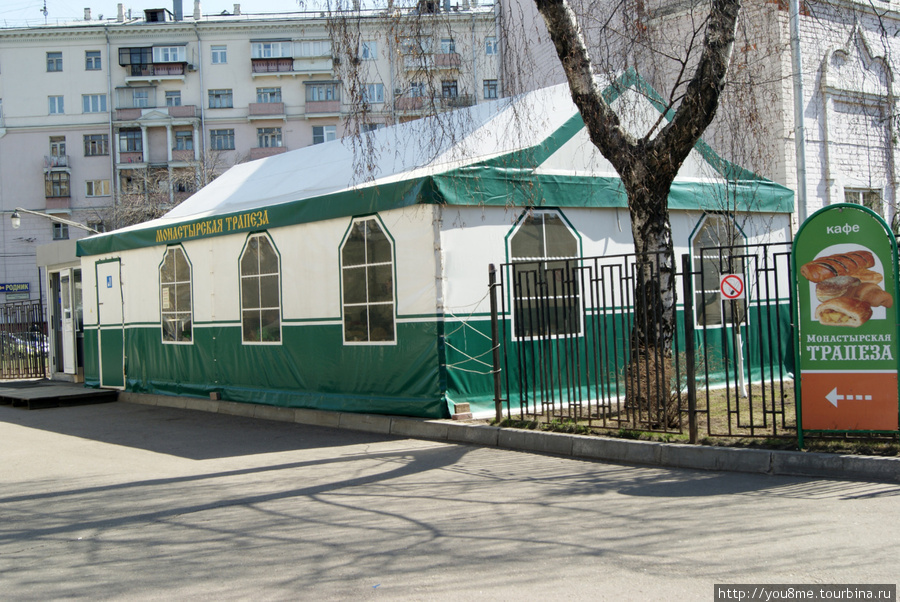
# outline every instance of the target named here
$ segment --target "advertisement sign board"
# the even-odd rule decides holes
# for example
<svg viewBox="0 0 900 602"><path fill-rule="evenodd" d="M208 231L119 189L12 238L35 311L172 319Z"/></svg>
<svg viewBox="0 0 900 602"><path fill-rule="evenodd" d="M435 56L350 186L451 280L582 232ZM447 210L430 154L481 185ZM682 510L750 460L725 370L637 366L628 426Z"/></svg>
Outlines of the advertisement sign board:
<svg viewBox="0 0 900 602"><path fill-rule="evenodd" d="M797 294L796 325L800 380L797 403L798 433L801 439L804 430L875 431L897 431L900 406L898 387L898 284L897 245L893 235L879 216L865 207L849 204L827 206L813 215L801 227L793 243L794 278Z"/></svg>

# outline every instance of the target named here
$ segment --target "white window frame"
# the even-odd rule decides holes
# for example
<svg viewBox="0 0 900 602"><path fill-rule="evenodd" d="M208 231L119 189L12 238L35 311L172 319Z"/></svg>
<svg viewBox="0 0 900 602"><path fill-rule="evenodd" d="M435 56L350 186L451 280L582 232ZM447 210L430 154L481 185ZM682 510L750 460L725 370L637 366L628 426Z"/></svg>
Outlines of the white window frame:
<svg viewBox="0 0 900 602"><path fill-rule="evenodd" d="M227 108L233 108L233 89L208 89L208 101L210 109ZM226 104L223 102L227 99L228 103ZM215 100L215 105L213 102Z"/></svg>
<svg viewBox="0 0 900 602"><path fill-rule="evenodd" d="M152 57L153 63L186 63L186 50L185 46L154 46L152 49Z"/></svg>
<svg viewBox="0 0 900 602"><path fill-rule="evenodd" d="M282 97L282 87L258 87L256 90L256 102L264 104L273 103L278 103L283 102Z"/></svg>
<svg viewBox="0 0 900 602"><path fill-rule="evenodd" d="M489 36L485 38L485 53L487 56L498 55L498 50L497 39L493 36Z"/></svg>
<svg viewBox="0 0 900 602"><path fill-rule="evenodd" d="M85 197L105 197L110 196L110 180L106 179L101 179L97 180L85 180Z"/></svg>
<svg viewBox="0 0 900 602"><path fill-rule="evenodd" d="M360 42L359 56L360 60L376 60L378 55L378 43L374 40L366 40Z"/></svg>
<svg viewBox="0 0 900 602"><path fill-rule="evenodd" d="M283 133L281 127L269 127L265 128L257 128L257 142L259 148L279 148L283 146Z"/></svg>
<svg viewBox="0 0 900 602"><path fill-rule="evenodd" d="M180 90L173 90L171 91L165 91L165 102L167 107L182 106L182 96Z"/></svg>
<svg viewBox="0 0 900 602"><path fill-rule="evenodd" d="M161 343L168 344L193 345L193 300L192 265L187 254L180 245L167 247L162 260L159 265L158 270L160 297L160 309ZM183 315L189 316L187 322L190 326L190 338L179 338L177 330L174 338L167 338L165 325L167 316L176 321ZM178 288L186 286L188 290L188 303L189 307L185 309L178 306ZM163 268L170 254L173 256L172 281L163 281ZM175 258L176 253L181 255L187 267L187 274L180 274L177 269L178 262ZM170 291L174 291L173 295Z"/></svg>
<svg viewBox="0 0 900 602"><path fill-rule="evenodd" d="M452 38L441 38L441 54L455 54L456 52L455 40Z"/></svg>
<svg viewBox="0 0 900 602"><path fill-rule="evenodd" d="M309 102L318 102L340 100L340 91L339 84L334 82L325 82L321 83L306 83L306 100Z"/></svg>
<svg viewBox="0 0 900 602"><path fill-rule="evenodd" d="M380 346L397 344L397 308L395 248L394 241L388 230L378 217L373 215L353 219L341 243L339 251L341 264L341 315L343 342L344 346L369 346L376 345ZM370 221L375 224L384 236L389 245L390 261L370 261L368 254L369 246L364 239L363 246L365 256L362 263L345 264L344 250L355 228ZM347 321L347 309L364 307L367 311L376 306L391 308L392 330L390 340L372 340L371 322L367 320L365 340L348 340ZM390 293L391 299L387 301L372 301L370 284L373 280L369 274L369 270L381 268L390 265ZM363 302L347 302L347 278L349 274L360 270L364 271L364 286L367 299ZM363 227L362 231L365 239L367 230Z"/></svg>
<svg viewBox="0 0 900 602"><path fill-rule="evenodd" d="M60 115L65 114L64 105L64 96L60 95L52 95L48 97L48 114L53 115Z"/></svg>
<svg viewBox="0 0 900 602"><path fill-rule="evenodd" d="M83 113L100 113L107 112L107 94L87 94L82 95L83 107Z"/></svg>
<svg viewBox="0 0 900 602"><path fill-rule="evenodd" d="M225 128L221 129L210 129L210 148L213 150L235 150L235 130L232 128ZM222 146L220 142L229 143L230 141L230 146Z"/></svg>
<svg viewBox="0 0 900 602"><path fill-rule="evenodd" d="M85 51L85 70L94 71L102 69L102 55L101 51Z"/></svg>
<svg viewBox="0 0 900 602"><path fill-rule="evenodd" d="M872 188L849 186L844 186L844 202L855 204L871 209L880 216L884 218L884 200L883 189L879 188ZM873 202L866 197L877 197Z"/></svg>
<svg viewBox="0 0 900 602"><path fill-rule="evenodd" d="M193 141L193 130L176 130L174 133L174 145L173 150L194 150Z"/></svg>
<svg viewBox="0 0 900 602"><path fill-rule="evenodd" d="M483 98L487 100L491 100L499 98L499 81L496 79L487 79L483 81Z"/></svg>
<svg viewBox="0 0 900 602"><path fill-rule="evenodd" d="M267 232L249 234L239 259L240 294L241 314L242 345L281 345L283 340L283 317L281 293L282 287L281 257L277 247ZM260 334L260 340L246 340L245 335L245 325L244 320L246 315L251 312L259 312L260 324L262 320L262 312L278 310L278 341L264 341ZM275 273L269 272L262 274L258 262L255 274L243 274L243 262L245 255L255 240L265 238L275 254L277 262L277 269ZM278 306L262 306L262 293L261 286L262 276L277 276L277 292ZM244 286L253 286L253 280L256 280L260 307L244 308L244 296Z"/></svg>
<svg viewBox="0 0 900 602"><path fill-rule="evenodd" d="M322 126L313 126L313 144L319 144L336 140L337 136L336 125L324 125Z"/></svg>
<svg viewBox="0 0 900 602"><path fill-rule="evenodd" d="M227 45L212 45L211 48L211 64L227 64Z"/></svg>
<svg viewBox="0 0 900 602"><path fill-rule="evenodd" d="M293 53L293 45L291 41L273 41L269 42L251 42L251 59L272 58L291 58Z"/></svg>
<svg viewBox="0 0 900 602"><path fill-rule="evenodd" d="M367 83L369 84L364 84L361 90L361 100L367 104L379 104L384 103L384 83Z"/></svg>
<svg viewBox="0 0 900 602"><path fill-rule="evenodd" d="M328 57L332 56L332 46L330 40L306 40L296 43L297 52L297 56L301 58L307 58Z"/></svg>

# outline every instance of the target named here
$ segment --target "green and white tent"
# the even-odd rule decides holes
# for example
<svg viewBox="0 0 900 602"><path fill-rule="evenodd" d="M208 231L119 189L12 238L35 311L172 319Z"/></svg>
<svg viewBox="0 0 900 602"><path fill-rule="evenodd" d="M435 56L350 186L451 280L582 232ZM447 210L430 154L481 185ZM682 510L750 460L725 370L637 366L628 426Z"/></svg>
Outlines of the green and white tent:
<svg viewBox="0 0 900 602"><path fill-rule="evenodd" d="M82 239L77 245L83 269L86 384L147 393L207 397L215 391L225 400L305 408L432 417L448 417L454 402L472 402L477 410L492 407L487 274L489 264L507 263L518 232L541 227L539 236L562 237L578 257L628 253L632 248L625 194L613 169L591 144L565 85L371 132L357 142L335 141L237 165L158 220ZM727 211L739 215L746 240L789 240L793 197L788 189L727 163L700 142L685 163L671 191L670 206L676 252L685 252L705 214ZM607 98L637 127L658 120L662 105L650 88L630 72L607 88Z"/></svg>

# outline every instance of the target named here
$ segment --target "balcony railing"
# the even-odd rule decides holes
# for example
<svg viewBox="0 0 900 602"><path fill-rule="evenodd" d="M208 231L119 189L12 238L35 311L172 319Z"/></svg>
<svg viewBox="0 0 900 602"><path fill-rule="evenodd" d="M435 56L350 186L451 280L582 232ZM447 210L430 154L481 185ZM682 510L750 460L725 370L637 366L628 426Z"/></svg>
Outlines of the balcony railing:
<svg viewBox="0 0 900 602"><path fill-rule="evenodd" d="M250 159L253 160L272 156L283 153L287 151L287 147L255 147L250 149Z"/></svg>
<svg viewBox="0 0 900 602"><path fill-rule="evenodd" d="M116 108L114 120L119 121L134 121L140 119L146 112L155 110L160 111L165 110L169 117L176 118L193 118L199 115L198 107L194 105L159 107L153 106L134 108Z"/></svg>
<svg viewBox="0 0 900 602"><path fill-rule="evenodd" d="M249 116L280 116L284 115L285 111L283 102L276 102L272 103L249 103Z"/></svg>
<svg viewBox="0 0 900 602"><path fill-rule="evenodd" d="M44 156L43 161L44 169L63 168L67 168L69 165L69 159L68 155L62 155L60 156L52 155L50 156Z"/></svg>
<svg viewBox="0 0 900 602"><path fill-rule="evenodd" d="M459 108L473 106L475 103L475 96L470 94L432 98L431 97L419 96L414 97L406 96L395 97L394 106L396 110L403 111L418 111L424 108L432 106L436 108L445 109Z"/></svg>
<svg viewBox="0 0 900 602"><path fill-rule="evenodd" d="M267 58L263 59L251 59L253 73L268 73L289 72L293 71L294 62L292 58Z"/></svg>
<svg viewBox="0 0 900 602"><path fill-rule="evenodd" d="M459 54L454 52L455 53L437 54L434 57L434 65L438 68L444 68L455 69L460 67L461 62L461 58Z"/></svg>
<svg viewBox="0 0 900 602"><path fill-rule="evenodd" d="M124 66L130 77L172 76L177 76L184 75L186 63L154 63L152 64L133 64Z"/></svg>
<svg viewBox="0 0 900 602"><path fill-rule="evenodd" d="M63 210L70 209L71 201L71 196L50 196L45 198L45 206L46 210Z"/></svg>
<svg viewBox="0 0 900 602"><path fill-rule="evenodd" d="M195 158L193 150L172 150L172 160L176 162L186 162L193 161Z"/></svg>
<svg viewBox="0 0 900 602"><path fill-rule="evenodd" d="M130 152L120 152L119 163L122 164L144 163L144 159L142 151L132 151Z"/></svg>
<svg viewBox="0 0 900 602"><path fill-rule="evenodd" d="M441 103L444 108L459 108L473 106L475 103L475 99L474 95L464 94L463 95L451 96L441 98Z"/></svg>
<svg viewBox="0 0 900 602"><path fill-rule="evenodd" d="M306 114L340 113L341 108L340 100L328 100L324 101L306 101Z"/></svg>
<svg viewBox="0 0 900 602"><path fill-rule="evenodd" d="M198 116L198 108L194 105L183 105L181 106L173 106L167 107L169 116L175 118L192 118Z"/></svg>

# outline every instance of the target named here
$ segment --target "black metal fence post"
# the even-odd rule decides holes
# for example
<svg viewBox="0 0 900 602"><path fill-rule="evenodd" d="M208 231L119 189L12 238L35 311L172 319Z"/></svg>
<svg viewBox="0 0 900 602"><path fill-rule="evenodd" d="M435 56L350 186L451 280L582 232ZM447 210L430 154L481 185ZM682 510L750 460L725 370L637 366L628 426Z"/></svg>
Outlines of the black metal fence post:
<svg viewBox="0 0 900 602"><path fill-rule="evenodd" d="M498 326L497 282L496 269L495 264L489 264L489 278L490 300L491 324L492 364L495 410L495 417L497 422L502 421L502 400L500 374L500 362Z"/></svg>
<svg viewBox="0 0 900 602"><path fill-rule="evenodd" d="M689 442L695 445L698 441L698 434L696 382L695 359L694 314L694 301L692 287L692 278L690 258L689 254L682 254L682 277L684 300L684 315L685 372L687 383L688 408Z"/></svg>

